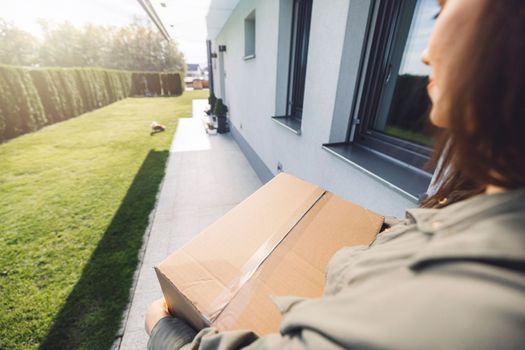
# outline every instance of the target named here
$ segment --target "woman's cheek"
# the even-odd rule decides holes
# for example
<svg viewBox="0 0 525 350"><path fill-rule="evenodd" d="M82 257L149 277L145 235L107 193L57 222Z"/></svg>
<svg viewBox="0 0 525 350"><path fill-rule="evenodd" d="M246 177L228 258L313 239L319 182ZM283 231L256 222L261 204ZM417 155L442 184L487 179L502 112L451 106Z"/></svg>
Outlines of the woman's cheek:
<svg viewBox="0 0 525 350"><path fill-rule="evenodd" d="M430 114L430 120L432 124L440 128L447 128L449 123L448 122L448 118L443 110L442 106L439 101L440 100L439 96L439 89L437 85L433 84L428 89L429 94L432 104Z"/></svg>

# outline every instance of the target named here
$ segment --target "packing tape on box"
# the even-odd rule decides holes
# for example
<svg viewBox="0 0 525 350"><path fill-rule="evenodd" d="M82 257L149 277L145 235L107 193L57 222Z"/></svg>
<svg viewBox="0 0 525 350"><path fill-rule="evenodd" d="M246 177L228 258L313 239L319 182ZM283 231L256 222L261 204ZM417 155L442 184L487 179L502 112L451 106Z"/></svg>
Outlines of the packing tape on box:
<svg viewBox="0 0 525 350"><path fill-rule="evenodd" d="M205 318L211 323L217 319L222 312L228 305L241 288L248 282L262 264L279 245L297 225L324 196L327 192L323 190L323 191L318 197L289 229L283 235L281 231L273 235L268 239L259 247L242 268L239 277L230 282L224 292L217 297L210 305L210 309L214 311Z"/></svg>

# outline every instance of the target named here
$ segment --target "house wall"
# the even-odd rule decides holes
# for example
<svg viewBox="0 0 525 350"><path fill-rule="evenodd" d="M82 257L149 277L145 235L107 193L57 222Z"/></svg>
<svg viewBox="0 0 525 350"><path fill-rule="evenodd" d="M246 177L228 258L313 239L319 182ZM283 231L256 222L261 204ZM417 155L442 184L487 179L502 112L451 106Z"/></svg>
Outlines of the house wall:
<svg viewBox="0 0 525 350"><path fill-rule="evenodd" d="M217 82L221 79L220 62L216 58L213 67L216 81L214 90L218 96L224 97L229 108L229 113L234 136L240 141L241 148L248 149L247 155L258 168L268 168L264 172L277 174L277 163L282 164L283 170L306 180L317 184L338 195L385 215L403 216L405 208L416 206L414 202L353 166L337 158L322 148L323 143L344 141L346 133L358 71L370 2L369 0L329 0L313 0L313 4L301 135L297 135L273 121L270 116L283 114L286 90L289 43L289 29L287 20L290 15L289 0L241 0L214 42L214 52L218 52L218 45L226 45L227 51L223 53L224 67L224 93ZM256 58L244 61L244 19L256 9Z"/></svg>

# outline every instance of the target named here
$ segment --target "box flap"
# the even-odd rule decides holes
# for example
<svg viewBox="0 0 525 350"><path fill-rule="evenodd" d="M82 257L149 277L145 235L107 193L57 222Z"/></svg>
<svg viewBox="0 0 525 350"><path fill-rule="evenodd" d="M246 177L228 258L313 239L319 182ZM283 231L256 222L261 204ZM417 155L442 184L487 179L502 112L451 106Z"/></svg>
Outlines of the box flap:
<svg viewBox="0 0 525 350"><path fill-rule="evenodd" d="M170 307L170 312L172 315L179 316L183 318L194 327L197 329L205 328L211 324L211 322L203 317L191 301L186 298L178 289L169 278L168 279L159 268L155 267L155 271L159 280L164 297L168 305L176 305L176 308Z"/></svg>

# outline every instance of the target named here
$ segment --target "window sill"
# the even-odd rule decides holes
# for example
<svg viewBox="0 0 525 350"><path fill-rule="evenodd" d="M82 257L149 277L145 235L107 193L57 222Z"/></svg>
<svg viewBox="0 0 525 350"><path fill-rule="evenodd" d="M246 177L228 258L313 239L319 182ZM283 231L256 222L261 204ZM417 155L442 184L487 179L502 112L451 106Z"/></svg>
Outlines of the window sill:
<svg viewBox="0 0 525 350"><path fill-rule="evenodd" d="M427 190L431 180L431 174L411 166L358 145L346 143L334 143L330 144L323 144L322 148L339 158L374 178L415 203L417 203L419 199Z"/></svg>
<svg viewBox="0 0 525 350"><path fill-rule="evenodd" d="M255 54L251 54L249 55L245 55L243 58L243 60L246 60L244 61L253 59L257 56Z"/></svg>
<svg viewBox="0 0 525 350"><path fill-rule="evenodd" d="M301 121L297 119L287 116L273 116L272 119L275 122L279 125L296 134L297 135L301 135Z"/></svg>

